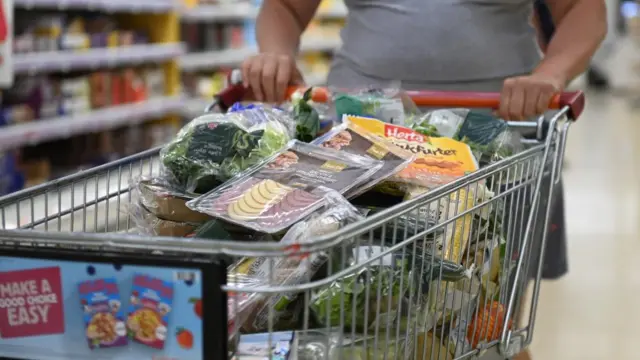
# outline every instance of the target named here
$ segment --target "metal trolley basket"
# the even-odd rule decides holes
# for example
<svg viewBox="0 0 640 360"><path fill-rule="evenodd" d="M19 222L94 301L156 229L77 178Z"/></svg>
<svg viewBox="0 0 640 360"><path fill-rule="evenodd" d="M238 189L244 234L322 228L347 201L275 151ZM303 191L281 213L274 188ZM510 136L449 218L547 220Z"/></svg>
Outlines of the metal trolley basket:
<svg viewBox="0 0 640 360"><path fill-rule="evenodd" d="M240 334L247 332L246 312L257 318L257 307L243 312L245 299L258 299L252 303L266 305L262 325L247 326L264 333L270 346L280 343L282 326L278 299L289 298L290 328L295 329L293 359L459 359L475 357L508 359L532 342L547 231L555 185L559 182L567 131L584 107L584 96L579 92L556 97L550 106L558 112L540 121L509 123L534 134L526 150L409 201L405 201L337 231L291 247L279 243L218 241L205 239L138 236L129 232L134 223L125 209L132 201L129 180L160 173L158 148L0 198L0 272L7 271L5 264L29 259L189 269L200 274L202 346L195 355L184 359L219 359L238 350ZM497 108L498 94L409 92L418 106L441 107ZM303 259L318 253L327 259L321 276L294 283L282 281L275 267L281 259ZM226 258L264 257L269 270L259 283L248 286L228 274ZM463 244L459 251L466 267L463 281L449 281L447 265L435 256L437 247L449 248ZM22 358L25 347L9 341L0 343L0 356ZM51 349L41 348L29 358L51 358ZM474 193L473 202L467 206L452 200L464 198ZM333 294L318 306L318 298L322 292ZM529 303L528 320L517 317ZM464 231L465 242L448 241ZM71 349L58 358L78 358ZM448 234L442 243L433 240L439 234ZM526 292L530 279L534 280L534 292ZM494 196L480 196L490 191Z"/></svg>

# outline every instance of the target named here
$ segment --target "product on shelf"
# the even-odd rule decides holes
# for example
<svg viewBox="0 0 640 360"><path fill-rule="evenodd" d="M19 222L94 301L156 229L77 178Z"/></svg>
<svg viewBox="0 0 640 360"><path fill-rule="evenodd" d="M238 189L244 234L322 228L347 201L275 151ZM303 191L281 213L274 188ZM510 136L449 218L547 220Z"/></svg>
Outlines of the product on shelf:
<svg viewBox="0 0 640 360"><path fill-rule="evenodd" d="M245 29L242 23L229 22L225 23L183 23L181 30L182 41L186 43L189 52L220 51L228 49L237 49L245 46Z"/></svg>
<svg viewBox="0 0 640 360"><path fill-rule="evenodd" d="M149 43L148 35L138 30L130 28L118 22L114 16L98 15L94 13L74 12L59 13L51 12L23 11L19 10L16 14L15 24L16 34L16 41L14 45L14 50L19 53L58 51L79 51L94 48L117 47Z"/></svg>

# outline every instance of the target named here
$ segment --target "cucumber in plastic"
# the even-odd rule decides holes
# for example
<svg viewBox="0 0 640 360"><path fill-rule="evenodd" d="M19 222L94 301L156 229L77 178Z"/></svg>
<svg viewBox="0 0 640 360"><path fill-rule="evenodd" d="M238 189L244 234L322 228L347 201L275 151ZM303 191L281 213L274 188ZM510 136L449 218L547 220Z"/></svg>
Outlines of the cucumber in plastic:
<svg viewBox="0 0 640 360"><path fill-rule="evenodd" d="M465 267L459 264L446 260L425 252L424 254L416 254L415 265L415 269L422 272L423 281L427 282L440 279L447 282L456 282L468 277L469 277L469 273Z"/></svg>

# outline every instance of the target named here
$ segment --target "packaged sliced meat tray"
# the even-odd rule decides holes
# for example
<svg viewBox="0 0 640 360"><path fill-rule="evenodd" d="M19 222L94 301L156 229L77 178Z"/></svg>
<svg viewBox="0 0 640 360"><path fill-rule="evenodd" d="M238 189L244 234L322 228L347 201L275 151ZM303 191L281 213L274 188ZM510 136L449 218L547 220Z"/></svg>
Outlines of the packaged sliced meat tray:
<svg viewBox="0 0 640 360"><path fill-rule="evenodd" d="M349 122L347 117L342 124L334 128L329 132L312 143L323 147L341 151L345 151L350 153L384 161L384 165L365 183L361 186L348 192L345 197L350 198L354 197L362 193L407 167L415 158L412 153L395 145L390 141L378 135L373 134L370 130L356 124Z"/></svg>
<svg viewBox="0 0 640 360"><path fill-rule="evenodd" d="M383 162L377 160L304 143L294 140L286 148L262 163L250 169L216 189L187 203L188 208L261 232L273 234L285 230L317 209L327 204L326 196L333 192L344 194L364 183L383 166Z"/></svg>

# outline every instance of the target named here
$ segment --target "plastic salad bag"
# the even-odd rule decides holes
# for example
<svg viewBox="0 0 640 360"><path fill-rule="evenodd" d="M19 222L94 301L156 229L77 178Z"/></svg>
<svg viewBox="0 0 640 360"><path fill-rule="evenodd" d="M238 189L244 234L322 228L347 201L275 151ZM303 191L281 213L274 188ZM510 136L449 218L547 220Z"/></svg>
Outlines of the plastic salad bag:
<svg viewBox="0 0 640 360"><path fill-rule="evenodd" d="M294 140L283 150L216 189L188 203L191 209L264 233L279 233L328 203L327 196L333 192L344 194L364 183L382 167L383 163L372 159L307 144Z"/></svg>
<svg viewBox="0 0 640 360"><path fill-rule="evenodd" d="M334 105L338 119L342 119L344 115L353 115L376 118L385 122L394 124L403 125L408 115L418 113L417 107L403 91L397 87L384 89L376 88L371 88L349 91L343 91L339 89L332 89L332 101Z"/></svg>
<svg viewBox="0 0 640 360"><path fill-rule="evenodd" d="M205 193L242 171L264 160L283 148L293 136L287 124L293 121L285 112L271 108L253 108L224 114L207 114L194 119L182 128L175 139L161 150L160 156L169 179L180 189L185 192Z"/></svg>
<svg viewBox="0 0 640 360"><path fill-rule="evenodd" d="M244 277L249 277L253 281L264 285L270 283L279 286L290 286L309 282L312 278L326 262L331 254L327 251L319 251L307 254L291 255L285 257L271 258L264 257L252 258L244 258L239 261L230 269L231 273ZM330 234L349 224L362 220L363 216L351 205L343 201L339 195L331 194L327 206L321 211L315 213L307 219L298 223L288 230L280 242L294 247L299 244L308 243L317 237ZM249 300L243 311L251 313L242 325L243 330L251 332L266 330L268 326L268 319L271 309L274 317L274 324L278 324L289 316L291 307L298 294L294 293L287 293L269 297L263 294L257 294Z"/></svg>
<svg viewBox="0 0 640 360"><path fill-rule="evenodd" d="M418 283L417 274L407 265L407 258L403 258L400 254L392 253L377 259L353 273L342 278L319 290L313 297L311 301L311 308L318 320L326 326L339 326L344 325L344 331L362 333L366 331L371 334L383 333L397 329L404 332L409 328L408 319L414 317L418 302ZM383 246L371 246L365 245L354 247L350 256L349 266L353 266L381 255L389 249Z"/></svg>
<svg viewBox="0 0 640 360"><path fill-rule="evenodd" d="M341 151L345 151L350 153L384 161L384 164L380 170L374 174L366 184L346 194L345 197L350 198L355 197L407 167L415 158L411 152L398 147L388 140L383 138L356 124L351 123L347 120L340 125L334 128L329 132L316 140L312 143L323 147Z"/></svg>
<svg viewBox="0 0 640 360"><path fill-rule="evenodd" d="M415 119L411 126L416 132L429 136L453 138L469 145L478 161L481 167L509 157L523 150L522 137L518 132L510 130L506 122L487 113L465 109L443 109L429 112Z"/></svg>

